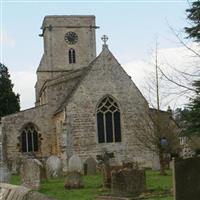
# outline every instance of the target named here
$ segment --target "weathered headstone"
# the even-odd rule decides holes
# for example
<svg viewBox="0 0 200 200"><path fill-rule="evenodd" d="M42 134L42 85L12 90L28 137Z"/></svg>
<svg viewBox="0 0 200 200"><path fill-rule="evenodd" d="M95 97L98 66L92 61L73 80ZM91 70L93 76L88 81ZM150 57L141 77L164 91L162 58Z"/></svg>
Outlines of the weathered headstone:
<svg viewBox="0 0 200 200"><path fill-rule="evenodd" d="M83 180L82 169L83 168L81 160L77 155L74 155L69 159L69 163L68 172L65 179L65 188L68 189L74 189L83 188L84 186Z"/></svg>
<svg viewBox="0 0 200 200"><path fill-rule="evenodd" d="M0 183L9 183L10 179L10 172L7 166L6 160L5 158L5 154L3 146L4 142L4 136L2 132L2 127L0 122Z"/></svg>
<svg viewBox="0 0 200 200"><path fill-rule="evenodd" d="M198 157L194 158L182 159L175 159L173 164L173 178L174 190L174 194L175 200L196 200L200 199L200 158Z"/></svg>
<svg viewBox="0 0 200 200"><path fill-rule="evenodd" d="M96 174L96 169L97 163L95 159L91 157L89 157L84 163L84 175L92 175Z"/></svg>
<svg viewBox="0 0 200 200"><path fill-rule="evenodd" d="M129 196L134 197L139 195L140 194L145 191L146 187L146 183L145 172L144 170L140 170L129 168L125 168L120 170L115 171L117 170L112 171L111 176L111 190L113 195L125 197Z"/></svg>
<svg viewBox="0 0 200 200"><path fill-rule="evenodd" d="M114 154L113 153L109 153L105 150L103 150L103 154L101 155L97 155L98 165L100 165L102 169L101 172L102 170L103 180L103 187L105 187L110 188L111 186L111 174L110 161L109 163L110 158L113 158L114 156Z"/></svg>
<svg viewBox="0 0 200 200"><path fill-rule="evenodd" d="M54 200L51 198L47 197L44 195L35 191L31 191L31 189L23 186L18 186L9 184L1 183L0 184L0 199L3 200Z"/></svg>
<svg viewBox="0 0 200 200"><path fill-rule="evenodd" d="M79 156L77 155L73 155L69 160L68 172L69 170L70 172L73 171L82 172L83 168L83 165L81 160Z"/></svg>
<svg viewBox="0 0 200 200"><path fill-rule="evenodd" d="M43 167L41 162L39 160L35 159L27 159L23 161L20 170L20 175L23 187L24 186L33 189L38 189L40 188L41 174L41 167Z"/></svg>
<svg viewBox="0 0 200 200"><path fill-rule="evenodd" d="M58 156L53 155L49 157L46 162L46 169L47 177L50 178L55 178L60 176L61 175L62 165L60 158L56 157Z"/></svg>

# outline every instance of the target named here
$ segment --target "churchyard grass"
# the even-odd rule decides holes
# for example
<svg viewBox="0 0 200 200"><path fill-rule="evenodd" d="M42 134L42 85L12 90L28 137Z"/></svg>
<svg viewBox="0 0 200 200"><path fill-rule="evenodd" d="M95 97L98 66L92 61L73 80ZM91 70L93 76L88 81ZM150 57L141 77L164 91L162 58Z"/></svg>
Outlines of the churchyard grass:
<svg viewBox="0 0 200 200"><path fill-rule="evenodd" d="M168 170L166 173L166 176L160 176L158 171L146 170L147 184L147 188L153 192L151 193L156 193L154 194L166 192L166 196L164 197L156 197L148 199L149 200L173 200L173 197L170 195L169 194L172 189L173 185L172 178L172 171Z"/></svg>
<svg viewBox="0 0 200 200"><path fill-rule="evenodd" d="M85 186L83 189L73 190L65 190L64 187L64 178L56 179L51 180L42 182L42 186L39 192L40 192L47 195L48 196L56 198L58 200L94 200L96 195L104 194L105 192L104 190L103 192L101 188L102 178L100 174L99 175L91 176L84 176L84 180ZM167 175L165 176L160 176L158 171L146 170L147 184L147 188L153 193L151 194L155 194L155 197L147 199L150 200L171 200L174 198L170 195L170 191L172 187L172 173L171 171L167 171ZM12 176L12 178L11 183L14 184L18 185L20 184L20 180L19 176ZM167 194L163 197L158 197L165 192Z"/></svg>

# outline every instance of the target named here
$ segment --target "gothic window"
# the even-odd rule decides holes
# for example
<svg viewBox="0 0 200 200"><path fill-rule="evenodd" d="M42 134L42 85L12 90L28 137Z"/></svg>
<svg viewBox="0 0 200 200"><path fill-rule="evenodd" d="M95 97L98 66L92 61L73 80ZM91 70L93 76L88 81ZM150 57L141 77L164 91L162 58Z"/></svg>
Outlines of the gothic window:
<svg viewBox="0 0 200 200"><path fill-rule="evenodd" d="M69 63L72 64L72 63L76 63L76 55L75 50L71 48L72 49L69 49L68 55L69 59Z"/></svg>
<svg viewBox="0 0 200 200"><path fill-rule="evenodd" d="M99 103L97 110L97 121L98 137L98 141L99 143L103 143L108 142L106 143L115 142L121 142L121 133L120 116L120 112L119 108L117 104L111 97L107 96Z"/></svg>
<svg viewBox="0 0 200 200"><path fill-rule="evenodd" d="M34 152L38 151L38 133L36 129L33 124L27 124L23 129L21 135L21 147L22 152Z"/></svg>

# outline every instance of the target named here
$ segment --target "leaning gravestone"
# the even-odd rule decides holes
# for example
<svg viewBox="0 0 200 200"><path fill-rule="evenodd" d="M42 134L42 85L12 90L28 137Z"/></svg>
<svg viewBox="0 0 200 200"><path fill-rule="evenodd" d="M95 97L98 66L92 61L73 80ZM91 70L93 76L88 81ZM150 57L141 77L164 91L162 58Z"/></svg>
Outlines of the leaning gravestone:
<svg viewBox="0 0 200 200"><path fill-rule="evenodd" d="M38 189L40 188L41 174L41 168L43 167L40 161L36 159L27 159L23 161L20 170L20 175L23 187L24 186L33 189Z"/></svg>
<svg viewBox="0 0 200 200"><path fill-rule="evenodd" d="M82 168L83 168L81 160L77 155L73 155L69 160L69 165L68 170L65 181L65 188L68 189L74 189L83 188L84 186L83 181Z"/></svg>
<svg viewBox="0 0 200 200"><path fill-rule="evenodd" d="M18 186L9 184L1 183L0 184L0 200L54 200L51 198L47 197L44 195L35 191L30 191L32 190L23 186Z"/></svg>
<svg viewBox="0 0 200 200"><path fill-rule="evenodd" d="M198 157L194 158L182 159L175 159L173 162L173 178L174 190L174 194L175 200L199 200L200 198L200 158Z"/></svg>
<svg viewBox="0 0 200 200"><path fill-rule="evenodd" d="M47 177L50 178L56 178L60 176L61 174L62 167L62 163L60 159L61 158L56 157L58 156L53 155L49 157L46 162L46 169Z"/></svg>
<svg viewBox="0 0 200 200"><path fill-rule="evenodd" d="M96 174L96 169L97 163L95 159L91 157L89 157L84 163L84 175L92 175Z"/></svg>

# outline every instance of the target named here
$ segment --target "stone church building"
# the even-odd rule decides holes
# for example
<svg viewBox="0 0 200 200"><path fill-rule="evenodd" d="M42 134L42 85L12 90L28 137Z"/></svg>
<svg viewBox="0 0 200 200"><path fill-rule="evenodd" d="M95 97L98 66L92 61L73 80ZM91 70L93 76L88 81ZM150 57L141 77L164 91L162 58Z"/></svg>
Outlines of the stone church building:
<svg viewBox="0 0 200 200"><path fill-rule="evenodd" d="M25 156L33 154L38 158L46 158L52 155L56 155L61 158L65 165L69 158L74 154L78 154L83 161L90 157L96 158L96 155L101 153L103 149L114 153L115 157L113 162L120 163L123 161L130 160L141 162L150 167L153 165L153 155L145 151L138 147L137 142L136 134L145 132L145 118L148 118L149 110L147 101L110 51L106 43L106 38L104 35L104 44L101 52L97 57L96 52L96 42L95 31L97 27L95 24L95 16L46 16L43 21L41 38L43 36L44 46L44 51L37 72L37 81L35 86L36 100L35 107L2 118L2 130L6 137L5 147L7 159L11 163L13 167Z"/></svg>

